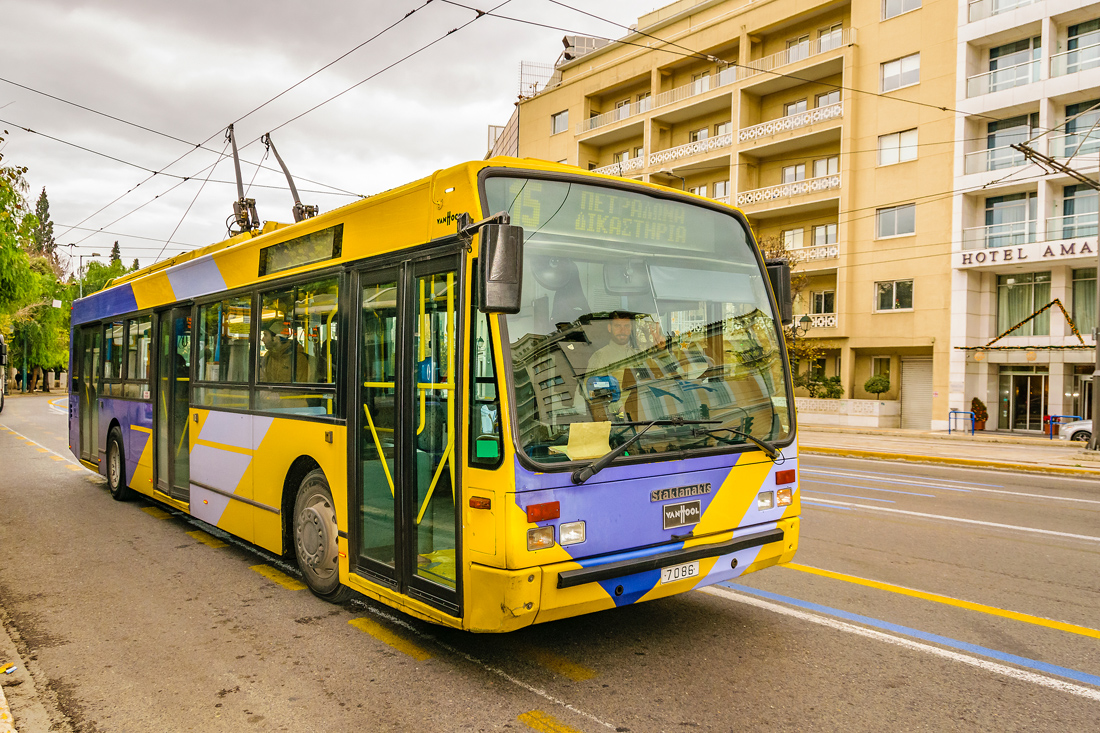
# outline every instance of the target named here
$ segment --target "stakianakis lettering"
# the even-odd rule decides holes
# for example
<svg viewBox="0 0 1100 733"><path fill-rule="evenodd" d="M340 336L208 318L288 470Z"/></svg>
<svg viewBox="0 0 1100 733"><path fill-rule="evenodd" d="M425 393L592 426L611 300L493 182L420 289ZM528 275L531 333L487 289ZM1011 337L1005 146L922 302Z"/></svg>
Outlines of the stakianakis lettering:
<svg viewBox="0 0 1100 733"><path fill-rule="evenodd" d="M710 494L712 490L712 484L709 482L692 485L661 490L655 490L651 492L651 502L665 501L668 500Z"/></svg>

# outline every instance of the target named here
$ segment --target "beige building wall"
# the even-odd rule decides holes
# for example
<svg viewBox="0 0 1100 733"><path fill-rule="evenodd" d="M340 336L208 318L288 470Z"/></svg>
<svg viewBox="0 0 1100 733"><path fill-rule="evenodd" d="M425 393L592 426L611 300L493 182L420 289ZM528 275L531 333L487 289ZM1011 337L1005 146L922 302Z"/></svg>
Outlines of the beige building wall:
<svg viewBox="0 0 1100 733"><path fill-rule="evenodd" d="M863 389L876 357L888 363L892 389L883 398L901 398L902 360L908 360L910 374L931 364L932 387L911 385L905 399L916 427L947 427L951 290L952 199L955 127L957 2L925 0L920 7L884 20L884 0L850 0L843 3L787 0L683 0L639 18L639 32L559 66L562 82L519 104L519 155L566 162L586 169L700 192L742 208L759 237L783 237L810 283L796 305L796 321L804 312L813 318L805 338L818 339L826 355L826 376L839 373L847 398L871 398ZM918 138L913 159L880 166L880 138L916 128ZM915 231L879 237L879 210L913 205ZM884 65L919 53L919 75L897 89L883 89ZM880 309L879 283L902 295ZM827 300L810 298L810 292L833 292L831 313L822 309ZM912 306L904 297L912 281Z"/></svg>

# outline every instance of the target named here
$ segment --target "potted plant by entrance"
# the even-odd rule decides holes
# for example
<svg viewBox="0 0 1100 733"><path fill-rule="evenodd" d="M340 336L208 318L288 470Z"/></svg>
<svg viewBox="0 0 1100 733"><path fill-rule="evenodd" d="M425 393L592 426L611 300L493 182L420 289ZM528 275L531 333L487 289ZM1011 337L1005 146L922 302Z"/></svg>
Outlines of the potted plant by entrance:
<svg viewBox="0 0 1100 733"><path fill-rule="evenodd" d="M884 375L875 375L868 379L864 385L864 390L876 397L890 390L890 380Z"/></svg>
<svg viewBox="0 0 1100 733"><path fill-rule="evenodd" d="M984 430L988 415L987 407L978 397L972 398L971 410L974 414L975 423L974 430Z"/></svg>

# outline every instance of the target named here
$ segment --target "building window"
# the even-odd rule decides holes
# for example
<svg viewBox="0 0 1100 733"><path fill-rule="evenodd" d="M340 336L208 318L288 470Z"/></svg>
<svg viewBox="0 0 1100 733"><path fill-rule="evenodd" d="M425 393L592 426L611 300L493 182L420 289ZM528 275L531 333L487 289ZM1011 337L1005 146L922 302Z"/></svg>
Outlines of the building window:
<svg viewBox="0 0 1100 733"><path fill-rule="evenodd" d="M818 159L813 161L813 177L818 178L833 175L837 175L839 171L839 156L831 156L823 159Z"/></svg>
<svg viewBox="0 0 1100 733"><path fill-rule="evenodd" d="M793 229L783 230L780 235L785 249L793 249L802 247L804 238L804 228Z"/></svg>
<svg viewBox="0 0 1100 733"><path fill-rule="evenodd" d="M715 199L726 199L730 195L729 180L725 180L723 181L718 181L713 184L714 196Z"/></svg>
<svg viewBox="0 0 1100 733"><path fill-rule="evenodd" d="M915 234L915 204L907 204L899 206L883 208L876 211L877 231L877 238L881 239L890 237L910 235Z"/></svg>
<svg viewBox="0 0 1100 733"><path fill-rule="evenodd" d="M806 168L805 164L796 164L798 165L784 167L782 170L782 183L790 183L800 181L805 179L805 174Z"/></svg>
<svg viewBox="0 0 1100 733"><path fill-rule="evenodd" d="M788 117L794 115L807 111L807 99L803 99L794 102L788 103L784 105L784 116Z"/></svg>
<svg viewBox="0 0 1100 733"><path fill-rule="evenodd" d="M719 136L732 133L732 123L728 121L723 123L717 124L715 126L715 137Z"/></svg>
<svg viewBox="0 0 1100 733"><path fill-rule="evenodd" d="M701 73L692 75L693 94L699 94L708 91L710 88L710 71L706 71Z"/></svg>
<svg viewBox="0 0 1100 733"><path fill-rule="evenodd" d="M565 403L571 401L572 397L569 393L558 393L544 397L544 403L548 405Z"/></svg>
<svg viewBox="0 0 1100 733"><path fill-rule="evenodd" d="M898 280L896 281L876 282L876 311L911 310L913 306L913 280Z"/></svg>
<svg viewBox="0 0 1100 733"><path fill-rule="evenodd" d="M630 154L629 149L625 151L617 152L613 154L613 163L622 163L628 161L630 158Z"/></svg>
<svg viewBox="0 0 1100 733"><path fill-rule="evenodd" d="M878 137L878 165L883 166L917 159L917 146L918 132L916 128Z"/></svg>
<svg viewBox="0 0 1100 733"><path fill-rule="evenodd" d="M830 224L816 225L812 226L813 242L814 246L821 246L837 243L837 223L828 223Z"/></svg>
<svg viewBox="0 0 1100 733"><path fill-rule="evenodd" d="M1051 302L1051 273L1048 271L998 276L998 285L997 332L1001 334L1025 320L1037 310ZM1009 336L1023 336L1050 335L1050 311L1048 310L1011 332Z"/></svg>
<svg viewBox="0 0 1100 733"><path fill-rule="evenodd" d="M652 102L651 96L651 92L646 92L637 95L637 111L641 113L649 110Z"/></svg>
<svg viewBox="0 0 1100 733"><path fill-rule="evenodd" d="M550 387L563 384L564 380L562 376L556 376L539 382L539 387L542 389L546 389Z"/></svg>
<svg viewBox="0 0 1100 733"><path fill-rule="evenodd" d="M889 380L890 376L890 370L891 358L887 356L888 357L872 357L872 376L883 376Z"/></svg>
<svg viewBox="0 0 1100 733"><path fill-rule="evenodd" d="M1072 292L1073 303L1072 316L1079 333L1091 333L1096 326L1097 308L1097 268L1073 269Z"/></svg>
<svg viewBox="0 0 1100 733"><path fill-rule="evenodd" d="M920 81L920 54L916 53L881 65L881 90L885 92L916 84Z"/></svg>
<svg viewBox="0 0 1100 733"><path fill-rule="evenodd" d="M1041 45L1040 36L990 48L989 69L989 92L1012 88L1038 80Z"/></svg>
<svg viewBox="0 0 1100 733"><path fill-rule="evenodd" d="M1034 241L1036 233L1037 203L1037 194L1033 192L985 198L985 224L984 241L986 247L1014 246Z"/></svg>
<svg viewBox="0 0 1100 733"><path fill-rule="evenodd" d="M816 107L820 108L834 104L839 103L841 98L840 90L836 89L822 94L816 95L815 100Z"/></svg>
<svg viewBox="0 0 1100 733"><path fill-rule="evenodd" d="M699 142L708 138L708 132L709 128L705 127L691 131L689 134L689 142Z"/></svg>
<svg viewBox="0 0 1100 733"><path fill-rule="evenodd" d="M814 314L835 314L835 291L821 291L812 293L812 308L811 312Z"/></svg>
<svg viewBox="0 0 1100 733"><path fill-rule="evenodd" d="M810 38L809 33L795 38L790 39L786 41L787 55L787 62L792 63L807 58L809 54L809 42Z"/></svg>
<svg viewBox="0 0 1100 733"><path fill-rule="evenodd" d="M1079 237L1096 236L1098 231L1098 204L1100 200L1096 191L1083 183L1064 187L1063 192L1061 237L1066 239ZM1058 238L1059 234L1055 225L1048 233L1048 238Z"/></svg>
<svg viewBox="0 0 1100 733"><path fill-rule="evenodd" d="M886 20L921 7L921 0L883 0L882 9L882 20Z"/></svg>
<svg viewBox="0 0 1100 733"><path fill-rule="evenodd" d="M568 129L568 109L555 114L551 115L552 129L552 135L564 132Z"/></svg>
<svg viewBox="0 0 1100 733"><path fill-rule="evenodd" d="M1025 160L1023 154L1010 147L1013 143L1022 143L1029 139L1038 128L1038 112L1002 120L996 120L988 123L987 130L985 165L985 170L995 170L1024 164Z"/></svg>
<svg viewBox="0 0 1100 733"><path fill-rule="evenodd" d="M827 28L820 29L818 33L819 51L823 52L841 47L842 32L842 23L836 23Z"/></svg>
<svg viewBox="0 0 1100 733"><path fill-rule="evenodd" d="M1100 149L1100 98L1066 106L1066 121L1065 126L1066 134L1062 140L1062 150L1053 152L1058 157L1074 155L1095 155ZM1097 61L1094 65L1100 62L1100 45L1094 45L1091 49L1093 58ZM1100 38L1095 43L1100 44Z"/></svg>
<svg viewBox="0 0 1100 733"><path fill-rule="evenodd" d="M703 185L689 188L688 191L696 195L705 197L707 194L707 187L705 184Z"/></svg>
<svg viewBox="0 0 1100 733"><path fill-rule="evenodd" d="M1095 19L1087 22L1069 26L1068 31L1068 49L1067 68L1066 73L1071 73L1095 67L1100 65L1100 55L1097 44L1100 44L1100 19Z"/></svg>

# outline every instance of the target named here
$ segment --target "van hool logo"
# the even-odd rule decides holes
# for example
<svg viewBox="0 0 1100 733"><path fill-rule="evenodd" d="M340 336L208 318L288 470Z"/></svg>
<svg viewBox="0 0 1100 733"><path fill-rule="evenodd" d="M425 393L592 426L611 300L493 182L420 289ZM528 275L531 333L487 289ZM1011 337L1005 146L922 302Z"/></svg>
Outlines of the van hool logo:
<svg viewBox="0 0 1100 733"><path fill-rule="evenodd" d="M651 491L651 502L664 501L672 499L677 499L710 494L712 490L712 484L709 482L692 485L661 490L657 490Z"/></svg>
<svg viewBox="0 0 1100 733"><path fill-rule="evenodd" d="M449 211L446 216L437 218L437 223L441 225L448 225L452 223L456 222L460 214L455 214Z"/></svg>
<svg viewBox="0 0 1100 733"><path fill-rule="evenodd" d="M669 529L676 528L698 523L701 518L701 500L664 505L662 508L663 512L663 529Z"/></svg>

